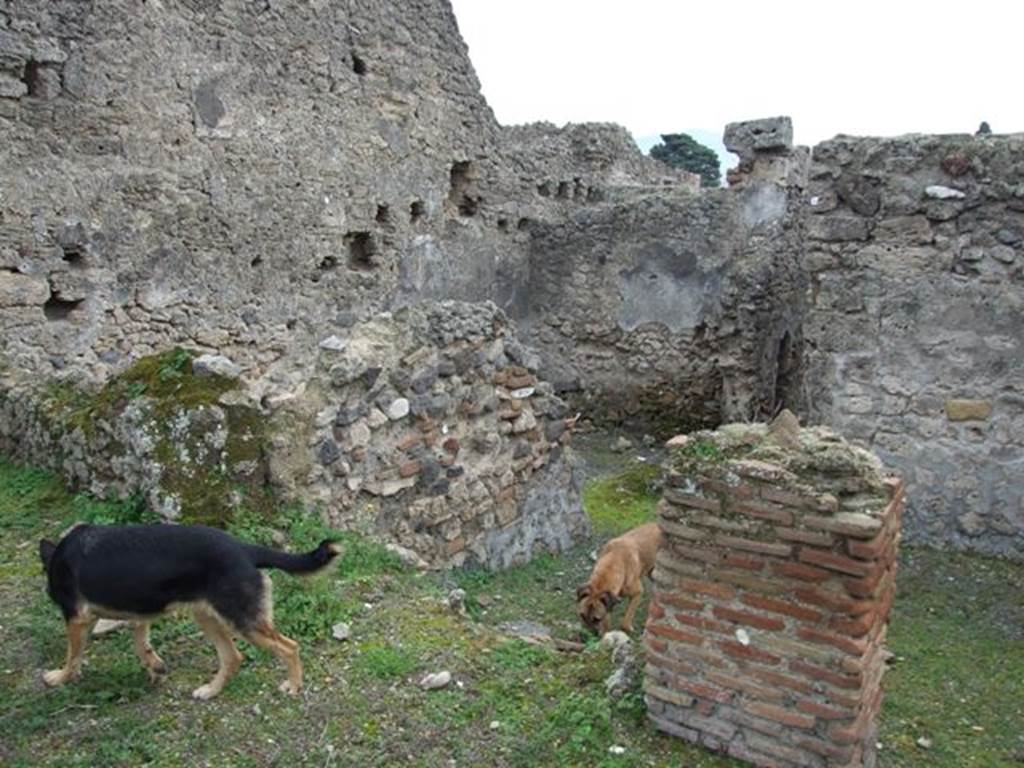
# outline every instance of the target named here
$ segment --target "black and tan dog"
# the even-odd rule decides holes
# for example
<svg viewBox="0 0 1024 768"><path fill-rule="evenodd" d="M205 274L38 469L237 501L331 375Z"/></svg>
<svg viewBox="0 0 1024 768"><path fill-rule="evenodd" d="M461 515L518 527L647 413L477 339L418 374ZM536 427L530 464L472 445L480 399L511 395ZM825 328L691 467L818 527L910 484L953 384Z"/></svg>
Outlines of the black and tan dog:
<svg viewBox="0 0 1024 768"><path fill-rule="evenodd" d="M643 592L642 579L653 571L656 555L662 539L662 534L658 523L649 523L637 527L608 542L602 550L588 583L577 588L578 612L584 625L593 632L603 635L610 629L613 608L621 597L629 597L630 601L620 627L627 633L633 632L633 620Z"/></svg>
<svg viewBox="0 0 1024 768"><path fill-rule="evenodd" d="M213 680L192 692L195 698L208 699L218 695L240 666L242 658L231 637L236 633L255 645L272 651L287 665L288 675L280 690L293 695L300 691L303 673L297 643L279 633L273 626L272 581L260 568L276 568L294 574L308 574L327 566L339 552L337 545L326 540L308 554L291 554L243 543L224 532L207 527L166 525L102 526L82 525L73 528L57 545L43 539L38 550L48 577L48 593L64 614L68 637L67 656L63 668L45 672L44 681L51 686L63 685L79 675L86 638L98 618L127 619L133 624L135 651L155 682L167 669L148 641L151 622L158 616L174 606L190 606L200 627L216 648L220 666Z"/></svg>

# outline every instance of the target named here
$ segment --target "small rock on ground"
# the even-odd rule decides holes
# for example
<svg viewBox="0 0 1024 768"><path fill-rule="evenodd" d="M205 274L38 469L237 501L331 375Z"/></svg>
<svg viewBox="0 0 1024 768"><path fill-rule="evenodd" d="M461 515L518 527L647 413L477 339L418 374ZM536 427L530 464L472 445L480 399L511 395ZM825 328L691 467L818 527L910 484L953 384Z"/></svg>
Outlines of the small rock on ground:
<svg viewBox="0 0 1024 768"><path fill-rule="evenodd" d="M450 672L446 670L436 673L429 674L422 678L419 686L425 690L434 690L446 687L451 681L452 677Z"/></svg>

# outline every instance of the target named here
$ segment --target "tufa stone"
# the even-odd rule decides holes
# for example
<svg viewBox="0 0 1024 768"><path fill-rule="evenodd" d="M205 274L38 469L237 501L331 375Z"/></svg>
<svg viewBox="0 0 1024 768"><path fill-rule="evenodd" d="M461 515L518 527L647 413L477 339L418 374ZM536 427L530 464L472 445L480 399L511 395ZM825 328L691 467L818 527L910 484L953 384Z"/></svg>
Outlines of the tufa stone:
<svg viewBox="0 0 1024 768"><path fill-rule="evenodd" d="M983 421L988 419L992 411L992 406L989 401L972 399L948 399L945 404L947 418L951 421L967 421L972 420Z"/></svg>

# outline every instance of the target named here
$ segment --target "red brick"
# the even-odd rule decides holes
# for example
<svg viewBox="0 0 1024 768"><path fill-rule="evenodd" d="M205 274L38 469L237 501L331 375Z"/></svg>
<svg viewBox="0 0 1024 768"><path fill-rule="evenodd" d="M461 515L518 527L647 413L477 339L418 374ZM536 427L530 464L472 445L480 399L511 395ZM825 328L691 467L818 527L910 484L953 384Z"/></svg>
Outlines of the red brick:
<svg viewBox="0 0 1024 768"><path fill-rule="evenodd" d="M876 596L877 592L877 588L885 572L885 567L879 567L875 572L864 578L858 579L844 579L843 584L849 594L861 598L871 598ZM880 560L878 563L885 562Z"/></svg>
<svg viewBox="0 0 1024 768"><path fill-rule="evenodd" d="M661 594L658 599L666 605L682 610L693 611L701 611L705 607L703 603L697 602L684 598L673 595Z"/></svg>
<svg viewBox="0 0 1024 768"><path fill-rule="evenodd" d="M660 524L666 538L670 541L675 538L680 538L692 541L700 541L708 538L708 532L664 519L669 516L663 513Z"/></svg>
<svg viewBox="0 0 1024 768"><path fill-rule="evenodd" d="M881 602L878 608L878 613L879 621L884 623L888 621L894 601L896 593L894 582L888 585L884 592Z"/></svg>
<svg viewBox="0 0 1024 768"><path fill-rule="evenodd" d="M846 675L834 672L797 660L791 660L788 667L793 671L815 680L819 680L849 690L859 690L863 683L863 675L859 674L851 675Z"/></svg>
<svg viewBox="0 0 1024 768"><path fill-rule="evenodd" d="M676 579L683 578L689 578L702 575L704 566L676 555L668 546L659 550L656 559L656 565L653 575L654 581L663 583L674 591L678 586ZM667 531L664 519L661 523L663 531Z"/></svg>
<svg viewBox="0 0 1024 768"><path fill-rule="evenodd" d="M820 686L818 691L830 701L842 707L855 710L860 708L861 702L861 697L846 695L834 689Z"/></svg>
<svg viewBox="0 0 1024 768"><path fill-rule="evenodd" d="M783 629L785 626L784 622L778 619L772 618L724 607L717 606L713 608L713 613L717 618L761 629L775 631Z"/></svg>
<svg viewBox="0 0 1024 768"><path fill-rule="evenodd" d="M410 434L398 443L396 447L401 451L406 452L420 445L422 441L421 437L416 434Z"/></svg>
<svg viewBox="0 0 1024 768"><path fill-rule="evenodd" d="M809 699L797 699L795 706L800 711L819 718L827 720L847 720L856 718L857 712L828 706Z"/></svg>
<svg viewBox="0 0 1024 768"><path fill-rule="evenodd" d="M727 496L733 499L746 499L753 498L755 493L753 488L749 484L740 483L736 485L732 485L710 478L704 478L699 481L698 485L704 492L721 496Z"/></svg>
<svg viewBox="0 0 1024 768"><path fill-rule="evenodd" d="M718 564L723 560L724 554L721 550L715 548L694 546L690 546L677 542L673 542L670 546L673 551L688 559L711 564Z"/></svg>
<svg viewBox="0 0 1024 768"><path fill-rule="evenodd" d="M775 527L775 533L780 539L818 546L828 547L833 545L835 538L830 534L793 528L779 527Z"/></svg>
<svg viewBox="0 0 1024 768"><path fill-rule="evenodd" d="M403 478L407 478L415 475L419 473L421 469L421 463L417 460L402 463L399 468L399 476Z"/></svg>
<svg viewBox="0 0 1024 768"><path fill-rule="evenodd" d="M779 687L784 688L802 693L811 693L814 689L812 685L803 681L774 671L757 668L749 670L755 677L765 683Z"/></svg>
<svg viewBox="0 0 1024 768"><path fill-rule="evenodd" d="M675 643L669 646L667 653L674 658L680 658L684 661L698 663L704 667L713 667L719 669L725 668L728 663L722 656L718 649L706 649L701 646Z"/></svg>
<svg viewBox="0 0 1024 768"><path fill-rule="evenodd" d="M745 594L741 596L741 602L751 607L788 616L813 623L821 620L825 617L820 611L789 603L782 600L758 595Z"/></svg>
<svg viewBox="0 0 1024 768"><path fill-rule="evenodd" d="M798 563L785 562L781 563L773 563L772 568L777 575L809 582L820 583L832 578L832 574L821 569Z"/></svg>
<svg viewBox="0 0 1024 768"><path fill-rule="evenodd" d="M729 553L724 558L725 564L753 572L762 571L765 565L765 561L761 559L750 556L746 556L734 553Z"/></svg>
<svg viewBox="0 0 1024 768"><path fill-rule="evenodd" d="M775 740L771 740L751 733L745 742L748 747L757 751L772 755L785 761L786 766L820 766L820 760L816 755L810 754L799 748Z"/></svg>
<svg viewBox="0 0 1024 768"><path fill-rule="evenodd" d="M701 616L695 616L677 613L673 616L678 623L698 629L723 634L732 635L732 630L730 626Z"/></svg>
<svg viewBox="0 0 1024 768"><path fill-rule="evenodd" d="M653 667L666 669L683 676L694 677L699 674L697 668L692 665L682 661L674 660L660 654L654 652L649 648L645 655L647 664Z"/></svg>
<svg viewBox="0 0 1024 768"><path fill-rule="evenodd" d="M887 526L880 534L873 539L867 541L852 539L847 540L847 548L850 555L863 560L876 560L889 548L895 545L895 531L893 526Z"/></svg>
<svg viewBox="0 0 1024 768"><path fill-rule="evenodd" d="M670 486L665 488L663 494L664 498L675 505L717 512L721 511L721 502L716 498L706 498L682 492Z"/></svg>
<svg viewBox="0 0 1024 768"><path fill-rule="evenodd" d="M652 600L648 608L648 618L657 620L662 618L665 614L664 607L656 600Z"/></svg>
<svg viewBox="0 0 1024 768"><path fill-rule="evenodd" d="M852 746L839 746L823 740L805 736L797 741L797 745L803 749L821 755L834 761L838 764L847 764L853 756L854 750Z"/></svg>
<svg viewBox="0 0 1024 768"><path fill-rule="evenodd" d="M687 643L693 645L701 645L703 640L700 636L658 624L647 626L646 631L653 634L675 641Z"/></svg>
<svg viewBox="0 0 1024 768"><path fill-rule="evenodd" d="M656 653L665 653L668 647L667 642L653 638L650 634L645 632L644 637L644 644L652 651Z"/></svg>
<svg viewBox="0 0 1024 768"><path fill-rule="evenodd" d="M786 590L785 585L779 581L756 576L748 571L723 568L711 568L710 576L720 582L724 582L752 591L764 594L783 594Z"/></svg>
<svg viewBox="0 0 1024 768"><path fill-rule="evenodd" d="M679 583L680 588L686 591L710 596L725 600L730 600L734 598L736 592L732 588L724 585L689 579L682 579Z"/></svg>
<svg viewBox="0 0 1024 768"><path fill-rule="evenodd" d="M793 594L802 602L822 607L835 612L841 612L853 616L858 616L873 609L875 605L873 601L854 600L846 596L816 588L801 588L794 590Z"/></svg>
<svg viewBox="0 0 1024 768"><path fill-rule="evenodd" d="M853 513L845 513L834 517L816 516L809 515L802 518L802 524L807 527L828 531L846 536L862 539L871 539L881 530L884 521L866 515Z"/></svg>
<svg viewBox="0 0 1024 768"><path fill-rule="evenodd" d="M745 501L735 503L731 506L731 510L739 514L788 526L793 523L793 514L783 507L769 503L754 501Z"/></svg>
<svg viewBox="0 0 1024 768"><path fill-rule="evenodd" d="M852 745L861 742L864 738L871 724L872 718L865 716L860 716L853 724L846 726L835 723L829 727L827 732L830 739L839 744L846 745Z"/></svg>
<svg viewBox="0 0 1024 768"><path fill-rule="evenodd" d="M862 562L827 551L819 550L808 547L804 547L800 549L799 558L803 562L820 566L824 568L859 577L865 577L872 573L872 567Z"/></svg>
<svg viewBox="0 0 1024 768"><path fill-rule="evenodd" d="M810 627L797 627L797 636L805 640L831 646L852 655L859 656L863 655L867 649L867 642L863 640L857 640L847 637L834 634Z"/></svg>
<svg viewBox="0 0 1024 768"><path fill-rule="evenodd" d="M783 768L782 763L778 762L775 758L756 753L737 741L729 744L727 752L729 756L756 766L759 768ZM730 185L733 182L729 180Z"/></svg>
<svg viewBox="0 0 1024 768"><path fill-rule="evenodd" d="M721 708L719 712L719 716L726 719L731 722L746 728L775 737L779 737L787 731L786 727L776 722L753 716L739 709L733 709Z"/></svg>
<svg viewBox="0 0 1024 768"><path fill-rule="evenodd" d="M747 521L739 521L733 518L717 516L705 513L690 516L690 521L694 524L714 528L725 532L742 533L750 529Z"/></svg>
<svg viewBox="0 0 1024 768"><path fill-rule="evenodd" d="M773 487L761 487L760 492L761 498L781 504L788 507L813 510L824 512L834 512L838 510L838 503L834 497L826 494L816 498Z"/></svg>
<svg viewBox="0 0 1024 768"><path fill-rule="evenodd" d="M833 618L829 623L829 627L839 633L850 637L857 638L862 637L868 633L872 627L877 616L875 611L870 611L857 618L850 620L837 618Z"/></svg>
<svg viewBox="0 0 1024 768"><path fill-rule="evenodd" d="M710 686L689 681L678 677L675 682L675 687L701 698L723 704L729 703L732 699L734 694L730 691L726 691Z"/></svg>
<svg viewBox="0 0 1024 768"><path fill-rule="evenodd" d="M771 688L755 684L749 681L718 672L707 672L707 678L718 686L739 691L753 697L770 701L780 701L786 698L787 694Z"/></svg>
<svg viewBox="0 0 1024 768"><path fill-rule="evenodd" d="M753 661L771 665L778 665L782 660L778 657L763 651L731 641L722 641L717 644L725 653L735 658Z"/></svg>
<svg viewBox="0 0 1024 768"><path fill-rule="evenodd" d="M808 729L813 729L816 721L814 717L796 712L770 704L759 702L743 702L742 706L748 713L793 727Z"/></svg>
<svg viewBox="0 0 1024 768"><path fill-rule="evenodd" d="M731 548L779 557L789 557L792 553L792 545L754 540L720 534L716 534L714 538L715 543Z"/></svg>
<svg viewBox="0 0 1024 768"><path fill-rule="evenodd" d="M646 696L666 703L675 707L691 707L694 703L694 698L690 695L679 693L667 688L658 685L650 678L644 679L643 689Z"/></svg>

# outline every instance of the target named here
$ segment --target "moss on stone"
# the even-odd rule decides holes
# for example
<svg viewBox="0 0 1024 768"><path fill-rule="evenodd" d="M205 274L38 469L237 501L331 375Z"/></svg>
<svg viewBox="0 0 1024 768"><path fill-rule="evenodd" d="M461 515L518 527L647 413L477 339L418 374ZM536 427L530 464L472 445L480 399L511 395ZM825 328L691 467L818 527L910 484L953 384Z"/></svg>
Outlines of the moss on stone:
<svg viewBox="0 0 1024 768"><path fill-rule="evenodd" d="M162 353L142 358L94 393L63 383L48 386L43 413L53 431L81 430L95 449L121 456L127 449L113 438L100 446L97 425L102 421L113 423L123 417L129 405L140 401L146 413L139 427L149 433L154 443L152 459L161 466L160 493L177 501L181 521L226 527L241 488L257 502L265 474L261 471L266 440L265 422L257 409L244 405L224 405L219 402L224 394L238 387L238 381L217 375L195 376L192 367L193 352L177 347ZM222 449L209 444L210 425L223 426L227 432ZM220 412L215 416L204 416L205 410L215 408ZM211 460L211 450L217 453L216 460Z"/></svg>
<svg viewBox="0 0 1024 768"><path fill-rule="evenodd" d="M772 483L800 491L829 492L844 495L863 494L885 496L882 466L873 454L849 443L825 427L801 428L788 440L776 439L766 424L728 424L714 431L694 432L685 444L671 451L669 465L671 470L685 477L705 476L734 479L737 461L761 462L785 470Z"/></svg>

